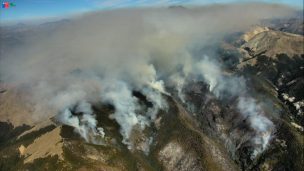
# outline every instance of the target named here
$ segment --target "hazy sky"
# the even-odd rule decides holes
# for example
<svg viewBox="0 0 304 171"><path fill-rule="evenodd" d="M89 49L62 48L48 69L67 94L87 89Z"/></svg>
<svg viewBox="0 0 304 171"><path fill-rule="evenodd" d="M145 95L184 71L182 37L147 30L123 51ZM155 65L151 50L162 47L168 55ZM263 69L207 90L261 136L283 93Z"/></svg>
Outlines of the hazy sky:
<svg viewBox="0 0 304 171"><path fill-rule="evenodd" d="M17 6L6 9L2 8L0 10L0 21L4 22L7 21L17 21L25 19L39 19L49 17L63 16L77 13L95 10L104 9L104 10L108 9L123 8L130 7L153 6L185 5L206 4L220 3L239 2L246 2L249 0L184 0L1 0L1 4L4 2L12 2ZM302 9L303 9L303 0L259 0L265 2L285 4Z"/></svg>

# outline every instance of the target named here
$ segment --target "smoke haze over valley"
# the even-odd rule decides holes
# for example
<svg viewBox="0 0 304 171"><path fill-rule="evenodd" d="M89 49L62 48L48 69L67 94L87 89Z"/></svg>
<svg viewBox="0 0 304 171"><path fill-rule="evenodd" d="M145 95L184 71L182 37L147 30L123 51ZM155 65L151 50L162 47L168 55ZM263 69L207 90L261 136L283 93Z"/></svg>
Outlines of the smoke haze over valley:
<svg viewBox="0 0 304 171"><path fill-rule="evenodd" d="M188 8L183 7L123 9L87 13L56 22L33 26L25 26L24 31L15 30L20 39L16 43L10 34L1 34L1 40L11 40L1 46L0 79L1 103L9 105L10 92L14 90L18 94L25 94L18 100L30 107L25 124L31 126L26 131L60 128L60 143L64 147L58 158L63 170L75 169L98 170L132 170L226 170L268 170L280 170L282 160L290 160L287 154L277 154L278 161L269 161L273 151L283 148L275 145L288 140L281 137L284 131L291 137L303 138L303 115L302 108L303 96L293 94L299 107L288 107L280 93L288 90L279 88L290 75L303 89L303 76L291 76L294 70L274 69L277 74L272 74L260 62L272 60L271 65L282 66L280 55L288 54L285 61L293 61L298 75L303 72L303 35L291 33L284 33L267 23L276 19L286 20L297 13L295 9L282 5L258 3L233 3L222 5L211 5ZM297 125L293 128L282 114L286 110L288 114L301 111L292 122ZM78 156L77 160L94 163L91 167L75 165L70 160L73 155ZM3 110L0 120L12 122L13 115ZM81 159L76 149L83 145L84 152L90 157ZM15 146L29 148L18 135ZM203 156L208 152L208 143L215 161ZM301 164L294 164L283 169L299 170ZM48 119L52 127L36 126ZM4 143L0 150L10 149L13 145ZM22 159L35 155L19 152ZM41 133L33 142L37 144L45 134ZM4 27L0 31L9 33L14 31ZM279 74L285 75L282 79L270 77ZM303 159L303 152L294 157L299 160ZM294 147L303 149L303 141ZM119 159L110 162L111 154ZM207 149L204 152L191 148ZM222 166L212 166L219 161ZM260 27L252 32L248 31L256 27ZM293 133L289 129L300 129ZM15 128L22 125L13 123ZM257 36L269 32L261 38ZM258 42L264 40L266 45ZM179 136L188 138L180 140ZM141 164L128 164L133 162ZM35 166L24 165L31 168Z"/></svg>

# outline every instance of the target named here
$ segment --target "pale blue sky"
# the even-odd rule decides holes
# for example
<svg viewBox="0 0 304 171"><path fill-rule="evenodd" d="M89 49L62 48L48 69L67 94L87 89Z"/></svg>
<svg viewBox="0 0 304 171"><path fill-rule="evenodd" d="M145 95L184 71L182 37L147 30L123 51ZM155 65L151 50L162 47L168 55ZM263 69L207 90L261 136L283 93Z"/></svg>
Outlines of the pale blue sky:
<svg viewBox="0 0 304 171"><path fill-rule="evenodd" d="M130 7L153 6L183 5L208 4L218 3L241 2L247 2L248 0L189 0L1 0L1 4L4 2L12 2L17 6L6 9L0 8L0 22L13 21L18 21L26 19L37 19L49 17L63 16L77 13L95 10L105 9L125 8ZM286 4L303 10L303 0L259 0L263 2Z"/></svg>

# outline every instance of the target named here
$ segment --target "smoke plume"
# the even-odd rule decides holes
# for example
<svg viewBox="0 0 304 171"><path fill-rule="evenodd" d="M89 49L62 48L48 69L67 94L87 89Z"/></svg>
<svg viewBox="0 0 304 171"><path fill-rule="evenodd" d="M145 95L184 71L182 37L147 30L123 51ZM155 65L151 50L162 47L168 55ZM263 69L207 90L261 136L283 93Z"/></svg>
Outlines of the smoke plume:
<svg viewBox="0 0 304 171"><path fill-rule="evenodd" d="M262 113L264 113L260 104L258 104L254 98L249 95L249 92L246 91L246 81L244 78L232 75L225 76L220 68L220 64L213 60L205 56L197 65L198 72L194 72L202 75L204 80L209 86L209 90L215 94L220 99L224 97L230 99L237 97L237 108L243 116L244 118L248 120L250 124L249 126L254 130L255 134L252 138L252 142L255 148L252 155L254 157L259 154L265 150L270 140L274 130L274 124Z"/></svg>
<svg viewBox="0 0 304 171"><path fill-rule="evenodd" d="M239 97L239 103L238 107L242 114L249 117L251 127L257 132L253 140L255 144L261 144L263 150L267 145L273 124L263 115L259 106L251 97L247 97L237 86L246 87L245 83L238 80L243 78L225 76L216 61L217 56L204 57L204 52L198 55L192 52L195 50L217 41L227 34L245 30L262 19L290 14L294 10L284 6L252 3L246 4L217 5L204 7L192 8L127 9L89 13L73 18L68 22L49 33L47 30L38 32L35 36L31 35L24 35L26 44L16 48L6 49L6 53L2 54L0 66L1 80L20 86L21 90L25 86L32 95L32 101L36 104L37 108L32 117L43 116L43 110L50 109L55 114L59 113L58 118L63 124L72 126L86 141L98 144L102 143L101 139L106 136L96 120L91 106L99 102L111 104L115 109L114 113L109 116L120 125L120 132L123 137L123 142L132 148L130 140L132 130L136 125L143 130L153 122L157 116L159 110L166 110L168 106L163 96L172 94L167 89L172 88L178 92L180 98L184 100L182 90L190 77L203 80L209 85L210 91L220 98L224 93ZM153 106L142 112L139 100L131 92L140 91Z"/></svg>
<svg viewBox="0 0 304 171"><path fill-rule="evenodd" d="M90 142L96 144L103 144L104 133L103 128L99 127L97 127L97 122L94 115L90 104L86 102L80 102L76 107L75 112L78 113L82 113L82 117L81 115L80 117L72 115L71 111L67 108L58 115L58 120L64 124L67 125L74 127L76 132L80 134L87 142Z"/></svg>

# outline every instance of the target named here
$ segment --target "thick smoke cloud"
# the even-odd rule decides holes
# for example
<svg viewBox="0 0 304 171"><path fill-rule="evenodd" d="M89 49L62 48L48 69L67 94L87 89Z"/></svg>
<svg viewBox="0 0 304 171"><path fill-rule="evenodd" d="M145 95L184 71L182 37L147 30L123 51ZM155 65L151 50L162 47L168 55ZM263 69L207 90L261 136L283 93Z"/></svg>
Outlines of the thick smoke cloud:
<svg viewBox="0 0 304 171"><path fill-rule="evenodd" d="M201 48L208 44L219 40L227 34L244 30L262 19L290 14L293 10L284 6L261 4L232 4L228 5L209 6L190 9L177 8L161 9L129 9L113 11L91 13L73 18L67 23L51 33L46 33L29 38L26 45L13 49L6 49L12 53L7 53L1 59L0 68L1 80L18 85L22 88L26 87L32 95L32 101L38 106L33 117L44 115L43 110L50 109L55 114L59 113L58 119L63 123L74 127L76 131L86 140L93 143L101 143L100 139L105 136L102 128L97 126L95 115L91 108L92 104L100 102L108 103L114 106L115 110L111 116L120 126L120 132L123 137L123 142L132 148L130 140L132 130L136 125L143 130L153 122L159 110L167 110L167 104L163 97L171 93L166 90L170 87L178 91L179 97L184 100L182 90L187 83L188 78L194 76L197 80L202 79L210 86L210 91L220 98L223 92L236 96L243 95L235 86L235 79L242 79L236 77L226 78L216 61L216 55L208 58L202 54L194 56L193 49ZM256 130L258 143L262 142L263 149L268 143L267 137L261 141L259 135L265 136L271 127L271 121L261 115L257 104L249 98L240 96L239 108L242 114L250 116L252 127ZM133 90L141 92L153 105L148 111L140 112L141 107L137 98L132 95ZM73 112L83 113L81 116L72 115ZM244 109L242 103L251 108ZM262 125L255 124L263 119Z"/></svg>

